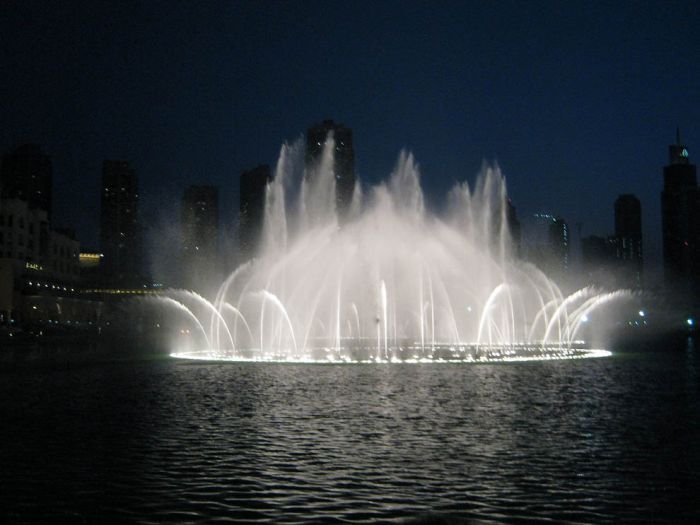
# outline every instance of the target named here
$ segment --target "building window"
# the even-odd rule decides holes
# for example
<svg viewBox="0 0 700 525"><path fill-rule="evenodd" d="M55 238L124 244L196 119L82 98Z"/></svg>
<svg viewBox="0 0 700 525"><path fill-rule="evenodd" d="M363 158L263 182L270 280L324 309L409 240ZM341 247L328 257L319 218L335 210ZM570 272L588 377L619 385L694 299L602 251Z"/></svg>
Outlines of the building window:
<svg viewBox="0 0 700 525"><path fill-rule="evenodd" d="M21 215L19 218L19 228L22 229L24 228L24 219Z"/></svg>
<svg viewBox="0 0 700 525"><path fill-rule="evenodd" d="M8 227L12 227L13 225L13 215L9 214L11 215L8 215L7 223Z"/></svg>
<svg viewBox="0 0 700 525"><path fill-rule="evenodd" d="M28 228L29 234L32 235L33 235L34 231L34 223L29 223Z"/></svg>

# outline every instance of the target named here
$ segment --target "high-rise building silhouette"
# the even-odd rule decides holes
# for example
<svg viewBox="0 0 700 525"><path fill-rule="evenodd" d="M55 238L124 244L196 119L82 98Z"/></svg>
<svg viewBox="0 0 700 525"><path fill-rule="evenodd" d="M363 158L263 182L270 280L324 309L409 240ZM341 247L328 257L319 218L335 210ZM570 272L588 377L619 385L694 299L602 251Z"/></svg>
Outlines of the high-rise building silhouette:
<svg viewBox="0 0 700 525"><path fill-rule="evenodd" d="M615 223L615 233L614 240L617 263L618 284L623 287L630 288L642 288L643 258L641 216L641 203L633 194L619 195L614 205Z"/></svg>
<svg viewBox="0 0 700 525"><path fill-rule="evenodd" d="M263 227L265 207L266 188L271 179L271 173L269 165L263 164L241 174L240 178L239 193L240 204L239 209L239 251L242 260L256 256L259 246Z"/></svg>
<svg viewBox="0 0 700 525"><path fill-rule="evenodd" d="M591 235L586 237L581 238L581 274L582 280L581 285L593 285L613 288L617 287L613 271L615 258L615 249L616 243L614 237L603 238L599 236Z"/></svg>
<svg viewBox="0 0 700 525"><path fill-rule="evenodd" d="M186 188L183 194L181 208L182 265L184 287L200 290L218 278L219 252L219 225L218 192L217 188L213 186L200 186L194 185Z"/></svg>
<svg viewBox="0 0 700 525"><path fill-rule="evenodd" d="M141 284L141 235L139 219L139 205L138 180L135 172L126 161L112 160L105 160L103 164L101 202L101 227L100 234L101 250L104 255L104 277L109 284L121 286L132 286Z"/></svg>
<svg viewBox="0 0 700 525"><path fill-rule="evenodd" d="M676 144L669 145L669 164L663 168L664 184L661 196L664 273L667 286L673 291L682 292L692 291L697 294L700 281L700 195L697 184L696 166L690 163L688 149L681 143L680 134L677 130Z"/></svg>
<svg viewBox="0 0 700 525"><path fill-rule="evenodd" d="M570 241L568 225L563 219L549 213L537 213L525 218L524 239L524 245L523 254L525 259L536 265L548 275L557 279L561 279L568 273L570 252Z"/></svg>
<svg viewBox="0 0 700 525"><path fill-rule="evenodd" d="M47 214L48 220L51 221L52 177L52 167L50 157L42 153L40 146L35 144L25 144L3 155L0 170L0 185L2 198L15 198L26 201L30 208L44 210Z"/></svg>
<svg viewBox="0 0 700 525"><path fill-rule="evenodd" d="M307 130L306 143L306 162L307 166L314 164L320 159L326 141L332 139L334 143L334 164L333 169L336 186L336 209L341 219L346 215L351 205L356 181L355 170L355 162L352 130L331 120L325 120L320 123L312 126Z"/></svg>
<svg viewBox="0 0 700 525"><path fill-rule="evenodd" d="M512 242L513 252L515 256L521 256L521 224L517 217L516 208L512 203L512 199L507 198L505 205L506 205L506 218L511 239Z"/></svg>
<svg viewBox="0 0 700 525"><path fill-rule="evenodd" d="M549 240L552 258L553 271L560 274L564 274L569 271L570 261L570 239L568 226L564 218L556 217L549 226Z"/></svg>

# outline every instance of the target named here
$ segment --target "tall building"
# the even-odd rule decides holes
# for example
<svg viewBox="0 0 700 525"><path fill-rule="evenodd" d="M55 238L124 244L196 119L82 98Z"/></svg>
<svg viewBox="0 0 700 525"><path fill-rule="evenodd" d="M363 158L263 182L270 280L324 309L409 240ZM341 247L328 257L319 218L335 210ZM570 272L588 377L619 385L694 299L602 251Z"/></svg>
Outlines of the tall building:
<svg viewBox="0 0 700 525"><path fill-rule="evenodd" d="M25 144L3 155L0 170L0 185L2 198L15 198L27 201L30 208L44 210L47 214L48 220L51 221L52 175L52 167L50 157L42 153L39 145L31 144Z"/></svg>
<svg viewBox="0 0 700 525"><path fill-rule="evenodd" d="M521 254L521 227L520 222L517 217L516 208L512 203L511 199L507 197L506 204L506 218L513 248L513 254L518 258Z"/></svg>
<svg viewBox="0 0 700 525"><path fill-rule="evenodd" d="M135 172L126 161L105 160L103 164L102 182L100 235L101 249L104 256L104 278L108 284L122 286L132 286L141 284L141 234L139 220L139 206L138 181Z"/></svg>
<svg viewBox="0 0 700 525"><path fill-rule="evenodd" d="M591 285L600 286L612 289L618 288L614 272L617 243L614 236L606 238L593 235L581 238L581 274L582 280L581 285Z"/></svg>
<svg viewBox="0 0 700 525"><path fill-rule="evenodd" d="M623 287L630 288L642 288L643 262L641 217L641 203L633 194L619 195L614 205L615 221L615 253L618 264L618 284Z"/></svg>
<svg viewBox="0 0 700 525"><path fill-rule="evenodd" d="M264 219L266 191L267 185L271 180L271 173L269 165L263 164L241 174L240 178L239 195L240 200L239 211L239 249L242 259L248 259L255 256L259 247Z"/></svg>
<svg viewBox="0 0 700 525"><path fill-rule="evenodd" d="M570 238L568 224L561 218L548 213L537 213L525 219L525 248L524 252L525 258L542 269L546 274L557 279L563 278L568 272L570 264Z"/></svg>
<svg viewBox="0 0 700 525"><path fill-rule="evenodd" d="M78 256L80 245L71 230L50 229L46 210L30 207L27 201L19 198L0 198L0 324L26 321L31 313L39 307L34 300L39 298L61 319L71 319L70 309L74 306L75 285L80 279Z"/></svg>
<svg viewBox="0 0 700 525"><path fill-rule="evenodd" d="M219 225L218 192L217 188L212 186L189 186L183 193L181 209L182 266L183 274L183 283L187 288L201 289L218 278L219 252Z"/></svg>
<svg viewBox="0 0 700 525"><path fill-rule="evenodd" d="M700 208L699 203L700 193L697 185L696 166L690 163L688 150L681 142L678 130L675 144L669 146L669 164L663 168L664 183L661 195L662 221L662 234L664 269L666 284L672 290L697 293L700 282Z"/></svg>
<svg viewBox="0 0 700 525"><path fill-rule="evenodd" d="M569 271L570 263L570 240L568 224L563 219L557 216L549 226L549 239L552 258L553 271L563 274Z"/></svg>
<svg viewBox="0 0 700 525"><path fill-rule="evenodd" d="M352 130L331 120L326 120L307 129L306 144L306 164L310 165L318 161L322 153L326 141L332 138L335 144L334 159L334 173L336 185L336 207L339 218L343 218L351 206L356 179L355 172L355 163Z"/></svg>

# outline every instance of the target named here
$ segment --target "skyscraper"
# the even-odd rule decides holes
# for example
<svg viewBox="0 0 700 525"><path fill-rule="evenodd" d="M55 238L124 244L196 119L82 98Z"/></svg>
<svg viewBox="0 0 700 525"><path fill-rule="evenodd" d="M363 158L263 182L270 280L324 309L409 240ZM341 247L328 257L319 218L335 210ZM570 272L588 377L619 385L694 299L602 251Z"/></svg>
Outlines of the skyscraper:
<svg viewBox="0 0 700 525"><path fill-rule="evenodd" d="M524 254L525 258L542 269L546 274L557 279L562 279L569 271L570 241L568 225L562 218L548 213L537 213L525 219L525 245Z"/></svg>
<svg viewBox="0 0 700 525"><path fill-rule="evenodd" d="M335 144L333 169L336 183L336 208L339 218L343 218L349 210L352 200L356 180L352 130L331 120L325 120L320 123L310 127L307 131L306 144L306 162L307 166L318 161L322 153L326 141L332 138Z"/></svg>
<svg viewBox="0 0 700 525"><path fill-rule="evenodd" d="M641 203L633 194L619 195L614 205L615 219L615 238L616 257L618 261L618 273L619 285L628 288L642 288L643 259L641 217Z"/></svg>
<svg viewBox="0 0 700 525"><path fill-rule="evenodd" d="M690 163L687 149L681 142L678 130L676 144L669 145L669 164L664 167L664 186L661 194L664 273L667 286L673 290L698 292L698 285L700 281L700 218L699 193L697 183L696 166Z"/></svg>
<svg viewBox="0 0 700 525"><path fill-rule="evenodd" d="M138 189L138 181L135 172L126 161L105 160L103 164L101 201L101 227L100 234L101 250L104 255L104 277L110 285L129 286L141 284L141 242L138 207L139 200Z"/></svg>
<svg viewBox="0 0 700 525"><path fill-rule="evenodd" d="M271 173L269 165L263 164L241 174L240 178L239 195L240 200L239 211L239 249L242 260L248 259L255 256L258 251L264 219L266 188L271 179Z"/></svg>
<svg viewBox="0 0 700 525"><path fill-rule="evenodd" d="M556 217L549 226L549 236L550 248L552 256L552 270L557 274L562 275L568 272L570 264L570 242L568 225L564 219Z"/></svg>
<svg viewBox="0 0 700 525"><path fill-rule="evenodd" d="M520 222L517 217L516 208L512 203L512 199L507 198L505 203L506 207L506 218L512 243L513 253L518 258L521 254L521 227Z"/></svg>
<svg viewBox="0 0 700 525"><path fill-rule="evenodd" d="M52 173L52 167L50 157L42 153L39 145L31 144L25 144L3 155L0 171L0 187L4 198L16 198L26 201L30 208L44 210L47 214L48 220L51 221Z"/></svg>
<svg viewBox="0 0 700 525"><path fill-rule="evenodd" d="M581 239L581 260L582 280L581 285L594 285L613 289L618 288L613 271L616 253L616 244L615 237L610 237L606 238L592 235Z"/></svg>
<svg viewBox="0 0 700 525"><path fill-rule="evenodd" d="M219 253L219 225L218 192L216 187L210 186L189 186L183 193L181 208L182 264L183 276L183 283L186 287L200 290L210 282L218 279Z"/></svg>

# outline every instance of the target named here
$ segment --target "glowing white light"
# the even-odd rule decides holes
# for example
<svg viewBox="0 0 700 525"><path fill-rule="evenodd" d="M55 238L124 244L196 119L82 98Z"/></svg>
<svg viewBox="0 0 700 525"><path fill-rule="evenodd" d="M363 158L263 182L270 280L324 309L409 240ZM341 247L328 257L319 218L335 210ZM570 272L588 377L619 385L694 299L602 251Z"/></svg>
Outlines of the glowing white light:
<svg viewBox="0 0 700 525"><path fill-rule="evenodd" d="M688 318L686 321L687 325L689 326L693 326L694 324L694 320L692 318Z"/></svg>
<svg viewBox="0 0 700 525"><path fill-rule="evenodd" d="M640 310L638 313L640 317L645 317L646 314L644 310Z"/></svg>
<svg viewBox="0 0 700 525"><path fill-rule="evenodd" d="M632 297L628 291L603 292L589 286L568 295L537 268L512 257L507 227L493 229L492 217L507 212L505 180L497 167L484 166L475 186L457 182L447 198L447 214L439 220L426 210L418 167L411 153L402 151L389 180L366 192L357 183L345 218L338 215L336 188L341 178L333 168L335 143L330 134L313 166L305 164L303 145L283 145L274 175L267 187L259 257L239 267L225 279L212 301L185 290L164 290L147 302L167 306L193 329L182 327L175 357L219 361L310 362L457 362L519 361L573 359L598 355L575 343L578 331L595 309L609 301ZM189 351L190 347L207 349L199 352Z"/></svg>
<svg viewBox="0 0 700 525"><path fill-rule="evenodd" d="M354 360L328 353L322 358L312 356L310 351L303 351L294 356L288 351L271 351L259 352L250 357L243 356L239 353L213 349L208 350L173 352L170 357L187 360L231 362L294 363L315 363L338 364L350 362L368 364L379 363L495 363L563 360L569 360L608 357L612 355L610 351L602 349L566 348L558 345L536 346L522 344L521 347L532 352L531 354L519 354L503 347L486 347L484 353L472 353L478 345L470 344L456 348L457 352L445 357L438 357L434 356L422 357L413 356L404 360L396 356L385 357L377 356L367 359ZM329 351L338 349L325 348Z"/></svg>

